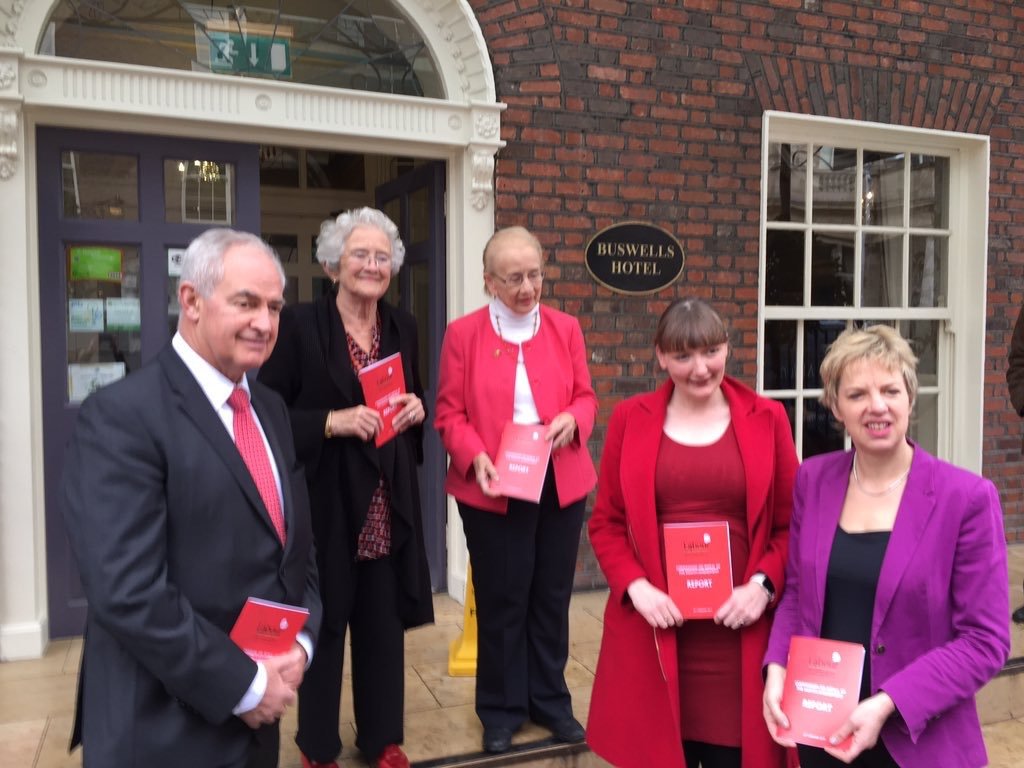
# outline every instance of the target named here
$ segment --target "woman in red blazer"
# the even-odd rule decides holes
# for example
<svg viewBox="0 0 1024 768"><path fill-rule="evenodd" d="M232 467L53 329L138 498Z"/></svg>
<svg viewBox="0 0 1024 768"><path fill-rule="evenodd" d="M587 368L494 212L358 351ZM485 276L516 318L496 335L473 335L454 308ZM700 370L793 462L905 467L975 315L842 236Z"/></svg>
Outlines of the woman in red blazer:
<svg viewBox="0 0 1024 768"><path fill-rule="evenodd" d="M591 385L582 331L575 318L539 304L543 274L542 248L536 238L520 226L497 231L484 250L485 283L493 302L449 325L443 344L434 424L451 458L445 489L458 501L471 560L478 618L478 648L476 710L484 728L483 749L496 753L508 751L513 735L528 718L551 729L557 739L567 742L583 741L583 728L574 718L564 672L568 654L568 611L586 497L596 483L596 474L587 447L598 405ZM504 425L509 422L546 425L545 439L552 441L551 458L540 501L536 504L502 496L490 487L498 477L494 463Z"/></svg>
<svg viewBox="0 0 1024 768"><path fill-rule="evenodd" d="M589 525L590 539L610 588L586 738L595 753L619 767L783 768L785 752L772 741L761 719L761 659L767 644L772 606L783 583L793 480L798 463L785 408L724 375L728 351L727 331L720 317L704 301L676 300L661 317L655 339L657 359L670 378L659 390L623 401L612 414L605 441L597 500ZM667 590L662 526L668 522L728 522L734 589L711 620L685 620Z"/></svg>

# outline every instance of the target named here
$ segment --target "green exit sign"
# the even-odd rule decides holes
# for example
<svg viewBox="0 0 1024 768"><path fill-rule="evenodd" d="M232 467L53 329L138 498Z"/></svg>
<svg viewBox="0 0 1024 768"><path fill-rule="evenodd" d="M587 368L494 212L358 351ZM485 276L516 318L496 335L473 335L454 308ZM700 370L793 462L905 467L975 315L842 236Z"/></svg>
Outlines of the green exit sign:
<svg viewBox="0 0 1024 768"><path fill-rule="evenodd" d="M283 77L291 77L290 45L287 39L251 34L244 37L238 32L211 31L207 32L210 48L210 70L216 72L268 74Z"/></svg>

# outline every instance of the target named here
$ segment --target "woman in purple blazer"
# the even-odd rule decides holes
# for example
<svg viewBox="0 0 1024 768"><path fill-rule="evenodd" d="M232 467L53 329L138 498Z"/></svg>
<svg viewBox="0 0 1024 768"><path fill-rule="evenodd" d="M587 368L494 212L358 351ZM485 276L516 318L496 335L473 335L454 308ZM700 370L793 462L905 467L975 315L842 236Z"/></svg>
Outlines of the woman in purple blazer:
<svg viewBox="0 0 1024 768"><path fill-rule="evenodd" d="M796 478L785 589L770 636L763 711L769 729L780 745L794 745L776 730L789 724L780 708L790 637L800 635L858 642L867 648L859 705L830 740L834 745L853 735L848 748L799 748L802 768L847 764L907 768L974 768L988 763L973 695L1000 670L1009 653L1007 558L998 493L990 481L934 458L906 438L917 387L916 359L906 341L892 328L878 325L845 331L832 344L821 366L822 400L850 435L854 449L810 458L801 466Z"/></svg>

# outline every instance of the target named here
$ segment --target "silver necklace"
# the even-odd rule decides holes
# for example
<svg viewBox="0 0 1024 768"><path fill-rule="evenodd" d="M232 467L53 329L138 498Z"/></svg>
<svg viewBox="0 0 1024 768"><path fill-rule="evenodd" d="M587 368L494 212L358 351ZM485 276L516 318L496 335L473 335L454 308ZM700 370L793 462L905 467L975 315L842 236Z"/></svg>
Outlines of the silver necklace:
<svg viewBox="0 0 1024 768"><path fill-rule="evenodd" d="M500 317L495 313L494 318L499 338L503 343L507 343L503 336ZM530 338L533 338L537 332L539 324L539 311L534 314L532 332ZM495 355L496 357L500 355L500 350L495 349Z"/></svg>
<svg viewBox="0 0 1024 768"><path fill-rule="evenodd" d="M888 495L894 491L905 481L909 474L910 467L885 488L880 491L872 491L866 488L861 481L858 473L856 455L853 460L852 476L859 490L866 495L872 497L882 497Z"/></svg>

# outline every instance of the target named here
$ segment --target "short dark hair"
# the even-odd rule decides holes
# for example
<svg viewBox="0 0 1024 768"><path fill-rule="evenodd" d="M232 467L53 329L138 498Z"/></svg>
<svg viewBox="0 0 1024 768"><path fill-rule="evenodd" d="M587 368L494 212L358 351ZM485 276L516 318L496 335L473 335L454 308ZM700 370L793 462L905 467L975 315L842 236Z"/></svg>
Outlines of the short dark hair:
<svg viewBox="0 0 1024 768"><path fill-rule="evenodd" d="M714 346L728 343L728 329L720 316L709 304L698 298L684 298L673 301L660 317L655 336L655 346L662 352L669 353Z"/></svg>

